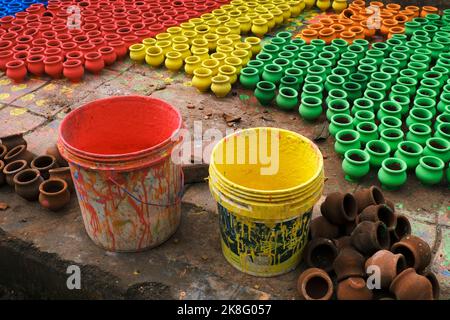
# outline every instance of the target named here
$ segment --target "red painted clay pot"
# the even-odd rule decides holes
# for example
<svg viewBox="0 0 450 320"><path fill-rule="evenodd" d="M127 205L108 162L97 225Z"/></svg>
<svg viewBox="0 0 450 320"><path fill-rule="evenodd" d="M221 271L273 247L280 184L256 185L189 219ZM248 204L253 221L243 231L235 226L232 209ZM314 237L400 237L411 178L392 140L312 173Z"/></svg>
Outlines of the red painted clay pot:
<svg viewBox="0 0 450 320"><path fill-rule="evenodd" d="M79 44L78 49L85 55L89 53L93 53L98 51L97 50L94 44L90 43L85 43L80 45Z"/></svg>
<svg viewBox="0 0 450 320"><path fill-rule="evenodd" d="M390 208L384 204L378 205L372 205L365 208L358 217L358 221L371 221L375 222L380 221L385 224L389 231L395 230L396 225L397 221L396 216Z"/></svg>
<svg viewBox="0 0 450 320"><path fill-rule="evenodd" d="M390 286L390 290L395 296L397 300L433 300L433 289L432 285L430 281L427 277L417 274L415 269L409 268L401 272L393 281Z"/></svg>
<svg viewBox="0 0 450 320"><path fill-rule="evenodd" d="M26 169L21 171L15 175L13 180L15 188L15 192L20 196L25 199L29 201L36 201L39 196L39 186L44 180L37 169Z"/></svg>
<svg viewBox="0 0 450 320"><path fill-rule="evenodd" d="M102 71L105 66L102 56L99 52L92 52L85 55L85 69L94 74L98 74Z"/></svg>
<svg viewBox="0 0 450 320"><path fill-rule="evenodd" d="M338 237L339 235L339 227L330 223L327 219L322 216L319 216L311 221L310 226L310 235L312 239L318 238L322 238L333 239Z"/></svg>
<svg viewBox="0 0 450 320"><path fill-rule="evenodd" d="M417 272L421 272L428 266L431 261L431 249L427 242L416 236L411 235L407 235L398 242L393 245L391 249L392 253L398 253L402 254L405 258L407 266L414 268Z"/></svg>
<svg viewBox="0 0 450 320"><path fill-rule="evenodd" d="M351 277L339 282L337 286L337 300L373 300L373 292L367 287L366 282L362 277Z"/></svg>
<svg viewBox="0 0 450 320"><path fill-rule="evenodd" d="M79 60L71 59L73 60L68 60L63 63L63 75L71 81L71 82L76 83L80 82L84 75L84 68L81 61Z"/></svg>
<svg viewBox="0 0 450 320"><path fill-rule="evenodd" d="M365 277L365 271L364 267L365 259L359 252L350 247L345 247L340 251L333 264L334 270L337 276L338 281L351 277Z"/></svg>
<svg viewBox="0 0 450 320"><path fill-rule="evenodd" d="M299 277L297 284L297 289L301 300L331 300L333 293L333 284L331 279L326 272L320 269L316 268L309 268L304 271Z"/></svg>
<svg viewBox="0 0 450 320"><path fill-rule="evenodd" d="M321 212L324 217L331 223L337 225L342 225L346 223L352 222L355 220L357 213L357 207L355 198L349 193L340 193L336 192L328 195L324 201L321 206Z"/></svg>
<svg viewBox="0 0 450 320"><path fill-rule="evenodd" d="M357 203L358 211L359 213L363 211L367 206L374 205L383 204L385 203L385 199L383 193L379 188L375 186L371 186L370 188L364 188L355 192L354 193L353 195Z"/></svg>
<svg viewBox="0 0 450 320"><path fill-rule="evenodd" d="M406 262L404 256L400 254L394 254L387 250L379 250L365 262L365 271L371 266L377 266L379 269L381 278L380 280L381 288L386 289L388 288L395 277L406 268Z"/></svg>
<svg viewBox="0 0 450 320"><path fill-rule="evenodd" d="M399 241L404 237L411 234L411 225L407 217L403 215L397 215L397 223L395 229L392 231L390 231L391 244L393 244Z"/></svg>
<svg viewBox="0 0 450 320"><path fill-rule="evenodd" d="M117 40L109 42L109 44L114 50L116 54L117 58L117 60L122 60L127 54L127 48L125 47L125 43L121 40Z"/></svg>
<svg viewBox="0 0 450 320"><path fill-rule="evenodd" d="M28 56L28 52L24 51L22 51L15 53L13 56L13 60L19 60L24 62L25 63L25 67L26 67L26 63Z"/></svg>
<svg viewBox="0 0 450 320"><path fill-rule="evenodd" d="M51 56L47 57L44 59L45 73L54 79L58 79L62 77L63 71L63 66L62 57L59 55L55 56Z"/></svg>
<svg viewBox="0 0 450 320"><path fill-rule="evenodd" d="M336 258L338 254L337 249L335 245L331 240L323 238L317 238L310 241L305 248L304 254L304 258L306 263L309 267L314 267L322 269L328 272L333 271L333 263Z"/></svg>
<svg viewBox="0 0 450 320"><path fill-rule="evenodd" d="M12 41L6 40L0 40L0 51L12 50L13 46L14 48L14 43Z"/></svg>
<svg viewBox="0 0 450 320"><path fill-rule="evenodd" d="M3 50L5 51L0 51L0 70L5 72L7 63L13 60L13 58L14 52L11 50Z"/></svg>
<svg viewBox="0 0 450 320"><path fill-rule="evenodd" d="M13 60L6 63L6 75L16 83L22 83L25 79L27 74L27 70L25 64L25 62L21 60Z"/></svg>
<svg viewBox="0 0 450 320"><path fill-rule="evenodd" d="M351 235L351 241L353 246L361 253L367 256L372 254L379 250L388 249L390 244L389 233L385 224L381 222L362 221L362 222L358 224L354 230Z"/></svg>
<svg viewBox="0 0 450 320"><path fill-rule="evenodd" d="M89 40L89 43L95 46L96 50L97 50L101 47L105 45L105 41L104 38L94 38Z"/></svg>
<svg viewBox="0 0 450 320"><path fill-rule="evenodd" d="M84 54L80 51L72 51L67 53L66 54L66 60L79 60L84 66Z"/></svg>
<svg viewBox="0 0 450 320"><path fill-rule="evenodd" d="M70 202L70 194L67 183L63 180L59 179L49 179L41 184L39 188L40 193L39 198L39 202L41 206L52 211L57 211L61 209L65 206Z"/></svg>
<svg viewBox="0 0 450 320"><path fill-rule="evenodd" d="M138 37L134 35L129 35L122 38L122 39L124 42L127 49L132 45L138 43L139 41Z"/></svg>
<svg viewBox="0 0 450 320"><path fill-rule="evenodd" d="M27 59L27 68L30 73L36 76L40 76L44 74L45 70L44 69L44 59L45 59L44 55L29 55Z"/></svg>
<svg viewBox="0 0 450 320"><path fill-rule="evenodd" d="M52 48L48 48L44 51L44 55L46 58L51 57L58 57L58 56L62 58L63 56L63 52L61 48L50 47Z"/></svg>
<svg viewBox="0 0 450 320"><path fill-rule="evenodd" d="M28 164L27 161L23 160L17 160L9 163L5 165L3 169L3 173L5 177L6 182L9 186L14 187L14 179L15 175L24 170L28 168Z"/></svg>
<svg viewBox="0 0 450 320"><path fill-rule="evenodd" d="M38 47L46 48L47 40L43 38L40 38L33 40L32 43L33 48Z"/></svg>
<svg viewBox="0 0 450 320"><path fill-rule="evenodd" d="M113 47L108 46L104 46L99 48L99 52L102 56L103 59L105 63L106 66L111 65L116 61L117 57L116 53Z"/></svg>

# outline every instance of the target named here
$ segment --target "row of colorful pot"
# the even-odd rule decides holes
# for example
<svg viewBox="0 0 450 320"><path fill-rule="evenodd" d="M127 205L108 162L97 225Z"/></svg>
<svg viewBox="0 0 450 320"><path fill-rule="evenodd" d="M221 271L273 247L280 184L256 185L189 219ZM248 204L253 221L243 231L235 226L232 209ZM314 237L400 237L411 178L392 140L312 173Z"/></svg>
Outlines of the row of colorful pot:
<svg viewBox="0 0 450 320"><path fill-rule="evenodd" d="M52 211L58 211L70 202L70 193L74 191L70 170L67 166L67 164L60 156L58 152L56 157L51 154L55 150L49 150L46 155L36 156L27 149L26 141L19 134L14 136L2 138L2 144L0 144L0 186L6 183L13 188L18 195L29 201L34 201L39 200L41 206Z"/></svg>
<svg viewBox="0 0 450 320"><path fill-rule="evenodd" d="M439 298L439 284L434 274L425 271L431 260L431 248L427 243L418 237L411 235L411 225L406 216L395 213L395 204L386 199L379 188L373 186L367 189L361 189L354 193L330 193L319 207L322 215L312 220L310 227L310 241L304 251L304 258L309 268L300 275L297 288L302 299L311 300L330 300L335 292L338 300L405 299L412 300L425 299L430 300ZM374 268L377 268L379 278L375 287L370 289L365 280L373 273ZM338 282L335 288L333 282Z"/></svg>

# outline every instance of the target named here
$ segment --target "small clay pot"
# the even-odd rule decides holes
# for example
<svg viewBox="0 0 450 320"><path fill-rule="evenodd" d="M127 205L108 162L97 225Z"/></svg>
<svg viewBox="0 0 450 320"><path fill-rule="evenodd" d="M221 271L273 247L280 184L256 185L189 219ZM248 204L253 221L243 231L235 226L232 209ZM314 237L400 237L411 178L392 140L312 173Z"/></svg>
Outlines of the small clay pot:
<svg viewBox="0 0 450 320"><path fill-rule="evenodd" d="M75 191L74 184L72 179L71 172L69 167L61 167L59 168L50 169L49 171L50 177L50 179L61 179L65 181L68 185L70 192L74 192Z"/></svg>
<svg viewBox="0 0 450 320"><path fill-rule="evenodd" d="M333 271L333 263L339 253L335 245L331 240L323 238L317 238L310 241L305 248L304 257L306 262L309 267L314 267L322 269L328 272Z"/></svg>
<svg viewBox="0 0 450 320"><path fill-rule="evenodd" d="M393 245L391 249L392 252L402 254L405 258L407 267L413 267L417 272L421 272L428 266L431 261L431 249L427 242L416 236L411 235L407 235L398 242Z"/></svg>
<svg viewBox="0 0 450 320"><path fill-rule="evenodd" d="M3 172L4 166L5 168L5 164L1 159L0 161L0 186L2 186L5 182L5 174Z"/></svg>
<svg viewBox="0 0 450 320"><path fill-rule="evenodd" d="M408 268L401 272L393 281L390 286L390 290L395 296L397 300L433 300L433 288L431 283L429 279L422 275L417 274L415 268Z"/></svg>
<svg viewBox="0 0 450 320"><path fill-rule="evenodd" d="M67 161L62 157L60 153L56 144L55 144L46 149L46 154L55 157L60 167L67 167L68 165Z"/></svg>
<svg viewBox="0 0 450 320"><path fill-rule="evenodd" d="M337 286L337 300L373 300L373 292L367 287L366 282L362 277L351 277L339 282Z"/></svg>
<svg viewBox="0 0 450 320"><path fill-rule="evenodd" d="M423 274L432 284L433 298L435 300L439 300L440 294L440 285L438 280L433 272L429 271L428 271Z"/></svg>
<svg viewBox="0 0 450 320"><path fill-rule="evenodd" d="M0 160L3 160L4 156L7 154L8 150L8 149L5 145L1 144L0 145Z"/></svg>
<svg viewBox="0 0 450 320"><path fill-rule="evenodd" d="M380 221L385 224L389 231L393 231L396 226L397 220L396 216L390 208L384 204L378 205L371 205L365 208L358 217L358 221L374 221L372 222Z"/></svg>
<svg viewBox="0 0 450 320"><path fill-rule="evenodd" d="M340 281L350 277L364 277L365 275L364 265L365 259L359 252L350 247L346 247L341 250L340 251L333 264L333 268L337 276L337 280Z"/></svg>
<svg viewBox="0 0 450 320"><path fill-rule="evenodd" d="M352 244L358 251L367 256L371 255L377 251L384 249L388 249L390 242L389 233L385 224L380 221L376 222L368 221L363 221L358 224L354 231L352 232L351 239Z"/></svg>
<svg viewBox="0 0 450 320"><path fill-rule="evenodd" d="M393 244L399 241L404 237L411 234L411 225L407 217L403 215L397 215L397 222L396 226L394 230L390 231L391 244Z"/></svg>
<svg viewBox="0 0 450 320"><path fill-rule="evenodd" d="M351 244L351 237L349 236L341 236L343 237L336 238L332 240L337 248L339 252L345 248L348 248L353 249L353 247Z"/></svg>
<svg viewBox="0 0 450 320"><path fill-rule="evenodd" d="M346 223L352 222L355 220L357 213L357 206L355 198L349 193L342 193L336 192L328 195L325 200L321 205L321 212L324 217L331 223L337 225L342 225Z"/></svg>
<svg viewBox="0 0 450 320"><path fill-rule="evenodd" d="M16 174L13 180L15 185L15 192L20 196L25 199L29 201L36 201L39 196L39 185L45 180L41 176L39 170L35 169L26 169Z"/></svg>
<svg viewBox="0 0 450 320"><path fill-rule="evenodd" d="M28 162L26 163L31 163L31 162L34 158L33 154L27 150L27 146L25 145L20 145L8 150L10 151L5 155L4 160L5 163L10 163L17 160L24 160Z"/></svg>
<svg viewBox="0 0 450 320"><path fill-rule="evenodd" d="M383 204L385 203L385 199L383 193L379 188L375 186L371 186L370 188L366 188L356 191L353 195L356 201L358 209L358 212L362 212L365 208L371 205L376 205Z"/></svg>
<svg viewBox="0 0 450 320"><path fill-rule="evenodd" d="M365 271L371 266L375 266L379 267L381 279L380 280L381 284L381 288L388 288L395 277L406 268L406 262L404 256L400 254L394 254L386 249L378 251L366 261L365 266Z"/></svg>
<svg viewBox="0 0 450 320"><path fill-rule="evenodd" d="M331 279L328 274L324 271L320 269L316 268L309 268L304 271L300 276L297 282L297 287L301 300L330 300L333 294L333 284Z"/></svg>
<svg viewBox="0 0 450 320"><path fill-rule="evenodd" d="M391 200L387 199L385 199L385 203L387 207L388 206L395 214L395 205Z"/></svg>
<svg viewBox="0 0 450 320"><path fill-rule="evenodd" d="M30 167L33 169L37 169L45 180L49 179L49 169L53 169L58 167L58 162L57 164L56 158L50 155L43 155L35 158L31 163Z"/></svg>
<svg viewBox="0 0 450 320"><path fill-rule="evenodd" d="M327 219L322 216L319 216L311 221L310 226L310 233L311 239L319 238L323 238L332 239L337 238L339 235L339 227L330 223Z"/></svg>
<svg viewBox="0 0 450 320"><path fill-rule="evenodd" d="M14 178L17 173L28 168L28 163L24 160L16 160L4 166L3 171L4 176L6 181L9 186L14 187Z"/></svg>
<svg viewBox="0 0 450 320"><path fill-rule="evenodd" d="M70 202L70 194L67 183L63 180L59 179L49 179L41 184L39 188L40 193L39 196L39 202L41 206L52 211L57 211L61 209L65 206Z"/></svg>

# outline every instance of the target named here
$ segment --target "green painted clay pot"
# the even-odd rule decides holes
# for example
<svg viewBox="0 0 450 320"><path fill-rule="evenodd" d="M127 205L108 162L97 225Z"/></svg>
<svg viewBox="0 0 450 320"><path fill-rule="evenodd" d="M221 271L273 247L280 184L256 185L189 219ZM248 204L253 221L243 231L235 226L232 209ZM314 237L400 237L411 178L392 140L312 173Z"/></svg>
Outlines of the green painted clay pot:
<svg viewBox="0 0 450 320"><path fill-rule="evenodd" d="M400 70L391 66L381 66L380 71L386 73L390 75L392 79L392 84L396 82L396 80L399 76L400 72Z"/></svg>
<svg viewBox="0 0 450 320"><path fill-rule="evenodd" d="M278 94L276 98L276 102L278 107L283 110L291 110L295 108L298 104L298 91L288 87L282 87L284 88L280 88Z"/></svg>
<svg viewBox="0 0 450 320"><path fill-rule="evenodd" d="M287 68L284 73L285 76L290 76L294 77L298 79L299 84L302 84L304 79L303 78L304 73L303 70L300 69L295 67L290 67L292 68Z"/></svg>
<svg viewBox="0 0 450 320"><path fill-rule="evenodd" d="M428 110L427 109L414 107L410 110L409 115L406 119L406 124L409 128L412 124L417 123L421 123L426 125L431 126L431 122L433 117L432 113Z"/></svg>
<svg viewBox="0 0 450 320"><path fill-rule="evenodd" d="M288 59L277 57L279 58L274 59L272 63L279 66L284 70L290 67L291 64L289 60Z"/></svg>
<svg viewBox="0 0 450 320"><path fill-rule="evenodd" d="M351 149L346 151L344 155L344 159L342 163L342 168L345 174L345 180L352 182L357 182L363 178L364 176L368 174L370 170L370 166L369 162L370 158L368 153L362 150L356 149Z"/></svg>
<svg viewBox="0 0 450 320"><path fill-rule="evenodd" d="M371 167L377 168L381 167L382 162L389 157L391 151L389 146L386 142L379 140L372 140L367 143L365 149L368 154L369 154L370 158L369 162Z"/></svg>
<svg viewBox="0 0 450 320"><path fill-rule="evenodd" d="M300 52L309 52L314 53L315 57L316 56L319 54L316 51L316 47L313 45L305 45L300 48Z"/></svg>
<svg viewBox="0 0 450 320"><path fill-rule="evenodd" d="M305 45L306 45L306 41L300 38L293 38L290 40L290 44L295 45L300 48L301 47Z"/></svg>
<svg viewBox="0 0 450 320"><path fill-rule="evenodd" d="M317 53L315 52L300 52L298 55L296 60L302 60L308 62L310 65L311 66L313 62L316 58L317 57Z"/></svg>
<svg viewBox="0 0 450 320"><path fill-rule="evenodd" d="M403 160L394 158L387 158L382 162L382 166L378 172L378 178L380 182L383 189L390 190L397 190L406 183L407 179L407 175L406 171L407 167L405 162Z"/></svg>
<svg viewBox="0 0 450 320"><path fill-rule="evenodd" d="M339 155L344 156L345 152L351 149L360 149L361 147L360 135L359 135L358 131L346 129L348 130L343 130L338 132L335 137L336 141L334 145L335 150Z"/></svg>
<svg viewBox="0 0 450 320"><path fill-rule="evenodd" d="M386 41L386 42L389 46L392 51L392 48L403 45L406 41L405 41L395 38L391 37L393 38L391 38L387 40Z"/></svg>
<svg viewBox="0 0 450 320"><path fill-rule="evenodd" d="M434 156L439 158L445 163L447 163L450 159L450 142L442 138L436 137L432 137L434 138L429 138L426 142L426 143L423 154L425 156Z"/></svg>
<svg viewBox="0 0 450 320"><path fill-rule="evenodd" d="M392 84L392 79L391 75L388 74L383 72L373 72L375 73L371 74L371 81L375 81L385 83L389 90Z"/></svg>
<svg viewBox="0 0 450 320"><path fill-rule="evenodd" d="M405 68L408 62L409 58L407 54L400 52L392 52L389 57L396 60L400 62L399 69L401 69Z"/></svg>
<svg viewBox="0 0 450 320"><path fill-rule="evenodd" d="M372 44L372 49L379 50L383 52L385 57L387 56L390 51L390 48L388 44L384 42L376 42Z"/></svg>
<svg viewBox="0 0 450 320"><path fill-rule="evenodd" d="M401 113L402 109L400 105L394 101L384 101L380 104L380 108L377 114L377 119L381 121L381 119L388 116L395 117L399 119L401 119Z"/></svg>
<svg viewBox="0 0 450 320"><path fill-rule="evenodd" d="M358 61L358 54L353 52L347 52L349 51L342 53L341 56L341 60L353 60Z"/></svg>
<svg viewBox="0 0 450 320"><path fill-rule="evenodd" d="M346 114L336 114L331 117L331 119L330 124L328 130L329 128L329 132L334 138L337 133L337 132L348 129L353 129L353 119L350 115Z"/></svg>
<svg viewBox="0 0 450 320"><path fill-rule="evenodd" d="M360 122L356 127L356 131L360 134L360 138L362 146L365 146L369 141L376 140L379 138L377 125L372 122Z"/></svg>
<svg viewBox="0 0 450 320"><path fill-rule="evenodd" d="M430 71L432 70L425 72L423 76L423 81L426 79L431 79L437 81L439 84L438 88L439 88L439 90L438 90L439 92L441 87L442 88L445 84L446 80L444 77L444 74L441 73L437 71Z"/></svg>
<svg viewBox="0 0 450 320"><path fill-rule="evenodd" d="M355 39L353 42L354 45L362 46L363 47L365 51L369 50L370 42L365 39Z"/></svg>
<svg viewBox="0 0 450 320"><path fill-rule="evenodd" d="M335 67L337 68L332 69L331 74L341 76L345 79L349 78L350 72L348 69L340 67Z"/></svg>
<svg viewBox="0 0 450 320"><path fill-rule="evenodd" d="M266 53L270 54L273 58L273 59L277 57L278 57L278 53L282 50L281 49L278 45L272 44L265 44L262 49L262 53Z"/></svg>
<svg viewBox="0 0 450 320"><path fill-rule="evenodd" d="M440 94L441 88L443 86L441 86L439 81L435 79L425 79L425 78L420 81L420 87L423 88L427 88L433 90L438 94ZM425 71L424 75L424 77L426 73Z"/></svg>
<svg viewBox="0 0 450 320"><path fill-rule="evenodd" d="M292 44L288 44L282 47L282 53L283 51L287 52L291 52L296 55L300 52L300 47L297 46Z"/></svg>
<svg viewBox="0 0 450 320"><path fill-rule="evenodd" d="M450 123L442 123L438 125L438 126L434 136L440 138L450 141Z"/></svg>
<svg viewBox="0 0 450 320"><path fill-rule="evenodd" d="M302 89L302 93L301 96L302 98L310 96L313 96L318 98L322 100L323 96L323 88L318 85L314 84L305 84Z"/></svg>
<svg viewBox="0 0 450 320"><path fill-rule="evenodd" d="M426 64L419 62L409 62L407 66L410 70L411 69L415 70L418 74L418 79L422 79L424 73L428 70L428 66Z"/></svg>
<svg viewBox="0 0 450 320"><path fill-rule="evenodd" d="M326 118L327 116L328 121L331 121L331 118L336 114L345 114L350 115L350 105L348 101L343 99L338 99L334 100L331 100L327 105Z"/></svg>
<svg viewBox="0 0 450 320"><path fill-rule="evenodd" d="M251 60L247 63L247 67L249 67L254 68L258 70L258 75L261 77L264 70L264 62L260 60Z"/></svg>
<svg viewBox="0 0 450 320"><path fill-rule="evenodd" d="M352 102L362 96L362 89L360 84L354 82L348 81L343 84L342 89L347 92L349 101Z"/></svg>
<svg viewBox="0 0 450 320"><path fill-rule="evenodd" d="M315 47L315 50L318 54L322 52L324 47L325 47L326 43L324 40L320 39L315 39L311 40L310 44Z"/></svg>
<svg viewBox="0 0 450 320"><path fill-rule="evenodd" d="M347 49L349 52L353 52L356 53L358 58L356 59L361 60L365 55L365 53L366 51L364 47L356 44L350 44Z"/></svg>
<svg viewBox="0 0 450 320"><path fill-rule="evenodd" d="M391 152L395 152L400 142L402 142L404 137L404 133L400 129L392 128L387 128L389 129L385 129L380 132L381 140L382 141L386 142L390 147L391 148Z"/></svg>
<svg viewBox="0 0 450 320"><path fill-rule="evenodd" d="M422 146L422 147L425 146L426 142L430 137L431 139L432 132L431 128L427 125L422 123L414 123L409 126L408 127L408 131L406 136L406 140L415 142Z"/></svg>
<svg viewBox="0 0 450 320"><path fill-rule="evenodd" d="M263 81L268 81L277 84L279 83L283 75L283 69L279 65L273 64L267 64L269 65L265 65L264 70L262 76Z"/></svg>
<svg viewBox="0 0 450 320"><path fill-rule="evenodd" d="M433 116L436 114L436 101L431 98L421 97L416 98L413 103L413 108L417 108L424 109L428 110Z"/></svg>
<svg viewBox="0 0 450 320"><path fill-rule="evenodd" d="M371 100L374 104L374 109L376 113L379 109L382 101L383 102L385 98L385 96L384 94L377 91L371 90L366 90L364 93L364 98Z"/></svg>
<svg viewBox="0 0 450 320"><path fill-rule="evenodd" d="M410 54L410 50L407 46L403 45L399 46L397 46L393 48L392 47L392 52L398 52L403 53L408 55L409 58ZM400 65L399 61L398 63L398 67Z"/></svg>
<svg viewBox="0 0 450 320"><path fill-rule="evenodd" d="M283 51L279 53L278 58L282 58L287 60L291 63L290 64L297 58L295 53L291 51Z"/></svg>
<svg viewBox="0 0 450 320"><path fill-rule="evenodd" d="M392 101L393 101L397 103L401 106L401 115L404 116L409 113L410 100L409 96L405 95L404 96L400 95L396 95L394 94L388 98Z"/></svg>
<svg viewBox="0 0 450 320"><path fill-rule="evenodd" d="M375 59L371 58L364 58L359 61L359 64L364 65L371 65L377 67L378 65L377 66L377 61Z"/></svg>
<svg viewBox="0 0 450 320"><path fill-rule="evenodd" d="M377 67L376 67L372 65L359 65L357 69L357 72L364 74L370 77L371 74L377 71Z"/></svg>
<svg viewBox="0 0 450 320"><path fill-rule="evenodd" d="M276 86L272 82L266 81L261 81L257 83L255 92L254 93L256 98L260 103L261 105L265 106L270 105L273 100L275 99L276 95Z"/></svg>
<svg viewBox="0 0 450 320"><path fill-rule="evenodd" d="M316 85L324 89L324 83L323 78L318 76L312 75L308 75L305 77L304 84L304 85L309 84Z"/></svg>
<svg viewBox="0 0 450 320"><path fill-rule="evenodd" d="M377 65L380 66L382 63L385 57L385 53L383 51L375 49L371 49L366 52L366 57L371 58L375 60Z"/></svg>
<svg viewBox="0 0 450 320"><path fill-rule="evenodd" d="M398 148L394 155L395 158L401 159L406 163L408 171L409 170L415 169L419 162L419 160L422 154L423 150L422 146L415 142L411 141L402 141L398 146Z"/></svg>
<svg viewBox="0 0 450 320"><path fill-rule="evenodd" d="M277 33L276 36L278 38L284 39L286 41L290 41L290 40L292 37L292 33L291 33L287 31L281 31Z"/></svg>
<svg viewBox="0 0 450 320"><path fill-rule="evenodd" d="M260 52L262 53L257 54L255 58L256 58L256 60L262 61L265 65L269 64L273 61L274 57L274 56L270 54L265 52Z"/></svg>
<svg viewBox="0 0 450 320"><path fill-rule="evenodd" d="M281 38L277 37L274 37L270 39L270 44L272 44L278 46L280 48L286 44L286 39Z"/></svg>
<svg viewBox="0 0 450 320"><path fill-rule="evenodd" d="M357 60L343 59L342 59L337 62L337 64L338 66L346 69L349 70L350 73L352 73L356 72L358 64Z"/></svg>
<svg viewBox="0 0 450 320"><path fill-rule="evenodd" d="M299 107L299 113L302 118L308 121L313 121L317 119L321 115L322 111L322 100L319 98L312 96L305 96L307 97L302 97L300 106Z"/></svg>
<svg viewBox="0 0 450 320"><path fill-rule="evenodd" d="M300 89L300 79L297 78L293 76L283 76L285 77L281 78L279 87L281 88L288 87L293 89L297 91Z"/></svg>
<svg viewBox="0 0 450 320"><path fill-rule="evenodd" d="M361 85L361 89L362 91L366 90L367 85L369 78L367 75L360 73L351 73L348 78L349 80L349 81L357 83Z"/></svg>
<svg viewBox="0 0 450 320"><path fill-rule="evenodd" d="M391 97L394 95L410 96L409 93L409 88L403 85L397 84L393 85L391 88L390 98Z"/></svg>
<svg viewBox="0 0 450 320"><path fill-rule="evenodd" d="M385 83L378 81L371 81L367 84L367 88L366 90L376 91L381 93L386 96L388 89L387 85Z"/></svg>
<svg viewBox="0 0 450 320"><path fill-rule="evenodd" d="M440 66L435 66L431 68L430 71L434 71L438 72L442 74L442 79L443 85L445 85L449 78L450 74L450 70L444 67Z"/></svg>
<svg viewBox="0 0 450 320"><path fill-rule="evenodd" d="M405 34L409 37L411 37L415 31L420 30L421 26L420 23L413 21L408 21L404 23L405 29Z"/></svg>
<svg viewBox="0 0 450 320"><path fill-rule="evenodd" d="M329 104L331 100L339 99L346 100L348 96L346 92L340 89L333 89L328 92L328 95L326 99L326 104Z"/></svg>
<svg viewBox="0 0 450 320"><path fill-rule="evenodd" d="M339 53L342 54L342 53L347 51L348 44L345 40L337 38L331 41L331 44L339 49Z"/></svg>
<svg viewBox="0 0 450 320"><path fill-rule="evenodd" d="M361 111L357 111L354 115L354 123L353 121L354 126L357 126L359 123L364 122L374 122L375 120L375 115L373 112L365 110L359 110Z"/></svg>
<svg viewBox="0 0 450 320"><path fill-rule="evenodd" d="M389 66L397 69L401 69L400 68L401 63L395 59L391 58L385 58L381 66Z"/></svg>
<svg viewBox="0 0 450 320"><path fill-rule="evenodd" d="M397 77L396 83L403 86L408 87L409 91L409 95L412 96L415 94L416 88L418 83L416 79L412 78L403 77L399 77L398 79Z"/></svg>
<svg viewBox="0 0 450 320"><path fill-rule="evenodd" d="M374 104L372 100L365 98L357 98L353 103L353 107L351 110L351 114L354 115L357 111L364 110L372 112L374 112Z"/></svg>
<svg viewBox="0 0 450 320"><path fill-rule="evenodd" d="M401 129L402 123L401 119L391 116L386 116L381 119L380 124L378 128L380 133L385 129L391 128L400 129Z"/></svg>
<svg viewBox="0 0 450 320"><path fill-rule="evenodd" d="M319 59L323 59L327 60L331 62L332 66L336 65L337 61L338 61L338 57L337 53L332 53L334 52L328 51L332 48L335 48L330 46L331 47L325 47L323 52L321 52L318 56ZM337 51L338 51L338 49L334 49Z"/></svg>
<svg viewBox="0 0 450 320"><path fill-rule="evenodd" d="M432 156L425 156L420 158L419 163L415 170L416 177L425 185L429 186L438 184L443 179L444 175L444 169L445 165L443 161L439 158Z"/></svg>
<svg viewBox="0 0 450 320"><path fill-rule="evenodd" d="M334 75L329 75L326 80L325 83L325 88L327 92L328 92L334 89L342 89L342 85L344 84L345 80L343 77Z"/></svg>
<svg viewBox="0 0 450 320"><path fill-rule="evenodd" d="M431 56L434 61L438 59L440 53L441 53L445 50L445 46L443 44L435 42L431 42L426 44L426 48L430 50L432 52Z"/></svg>
<svg viewBox="0 0 450 320"><path fill-rule="evenodd" d="M255 88L257 83L260 81L259 72L256 68L248 67L246 67L241 70L239 78L239 81L242 86L247 89L253 89Z"/></svg>
<svg viewBox="0 0 450 320"><path fill-rule="evenodd" d="M308 62L304 60L297 60L299 59L292 61L292 67L297 68L303 71L303 75L306 76L306 72L308 68L309 68L311 64Z"/></svg>
<svg viewBox="0 0 450 320"><path fill-rule="evenodd" d="M321 66L325 68L325 72L327 76L328 75L331 73L331 69L333 66L332 62L328 60L324 59L322 59L318 58L313 61L313 66Z"/></svg>
<svg viewBox="0 0 450 320"><path fill-rule="evenodd" d="M426 88L421 88L417 89L415 99L423 97L427 98L436 99L437 95L437 93L433 90Z"/></svg>
<svg viewBox="0 0 450 320"><path fill-rule="evenodd" d="M402 77L413 78L417 80L418 79L418 75L417 71L413 70L414 69L405 68L400 71L399 74Z"/></svg>
<svg viewBox="0 0 450 320"><path fill-rule="evenodd" d="M325 81L327 76L326 69L325 67L316 65L313 65L307 69L308 76L309 75L311 75L320 77Z"/></svg>

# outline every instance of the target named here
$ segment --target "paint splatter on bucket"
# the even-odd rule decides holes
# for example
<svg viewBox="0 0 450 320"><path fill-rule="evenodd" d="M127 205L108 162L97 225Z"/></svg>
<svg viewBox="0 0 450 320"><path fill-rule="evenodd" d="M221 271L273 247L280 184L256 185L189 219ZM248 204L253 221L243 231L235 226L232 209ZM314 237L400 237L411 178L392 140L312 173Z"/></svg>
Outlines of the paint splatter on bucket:
<svg viewBox="0 0 450 320"><path fill-rule="evenodd" d="M285 273L295 268L300 261L303 249L307 241L312 209L322 194L324 181L323 158L316 145L301 135L290 131L273 128L252 128L235 133L226 137L215 146L211 155L209 184L211 192L218 204L222 249L225 257L234 267L248 274L259 276L273 276Z"/></svg>
<svg viewBox="0 0 450 320"><path fill-rule="evenodd" d="M177 150L182 139L179 135L182 124L181 114L170 105L160 100L147 97L129 96L108 98L91 102L71 112L63 121L60 127L58 147L62 155L69 163L86 230L91 239L98 245L110 251L139 251L159 245L170 237L176 230L180 222L181 206L181 194L183 186L182 166L171 161L171 153Z"/></svg>

